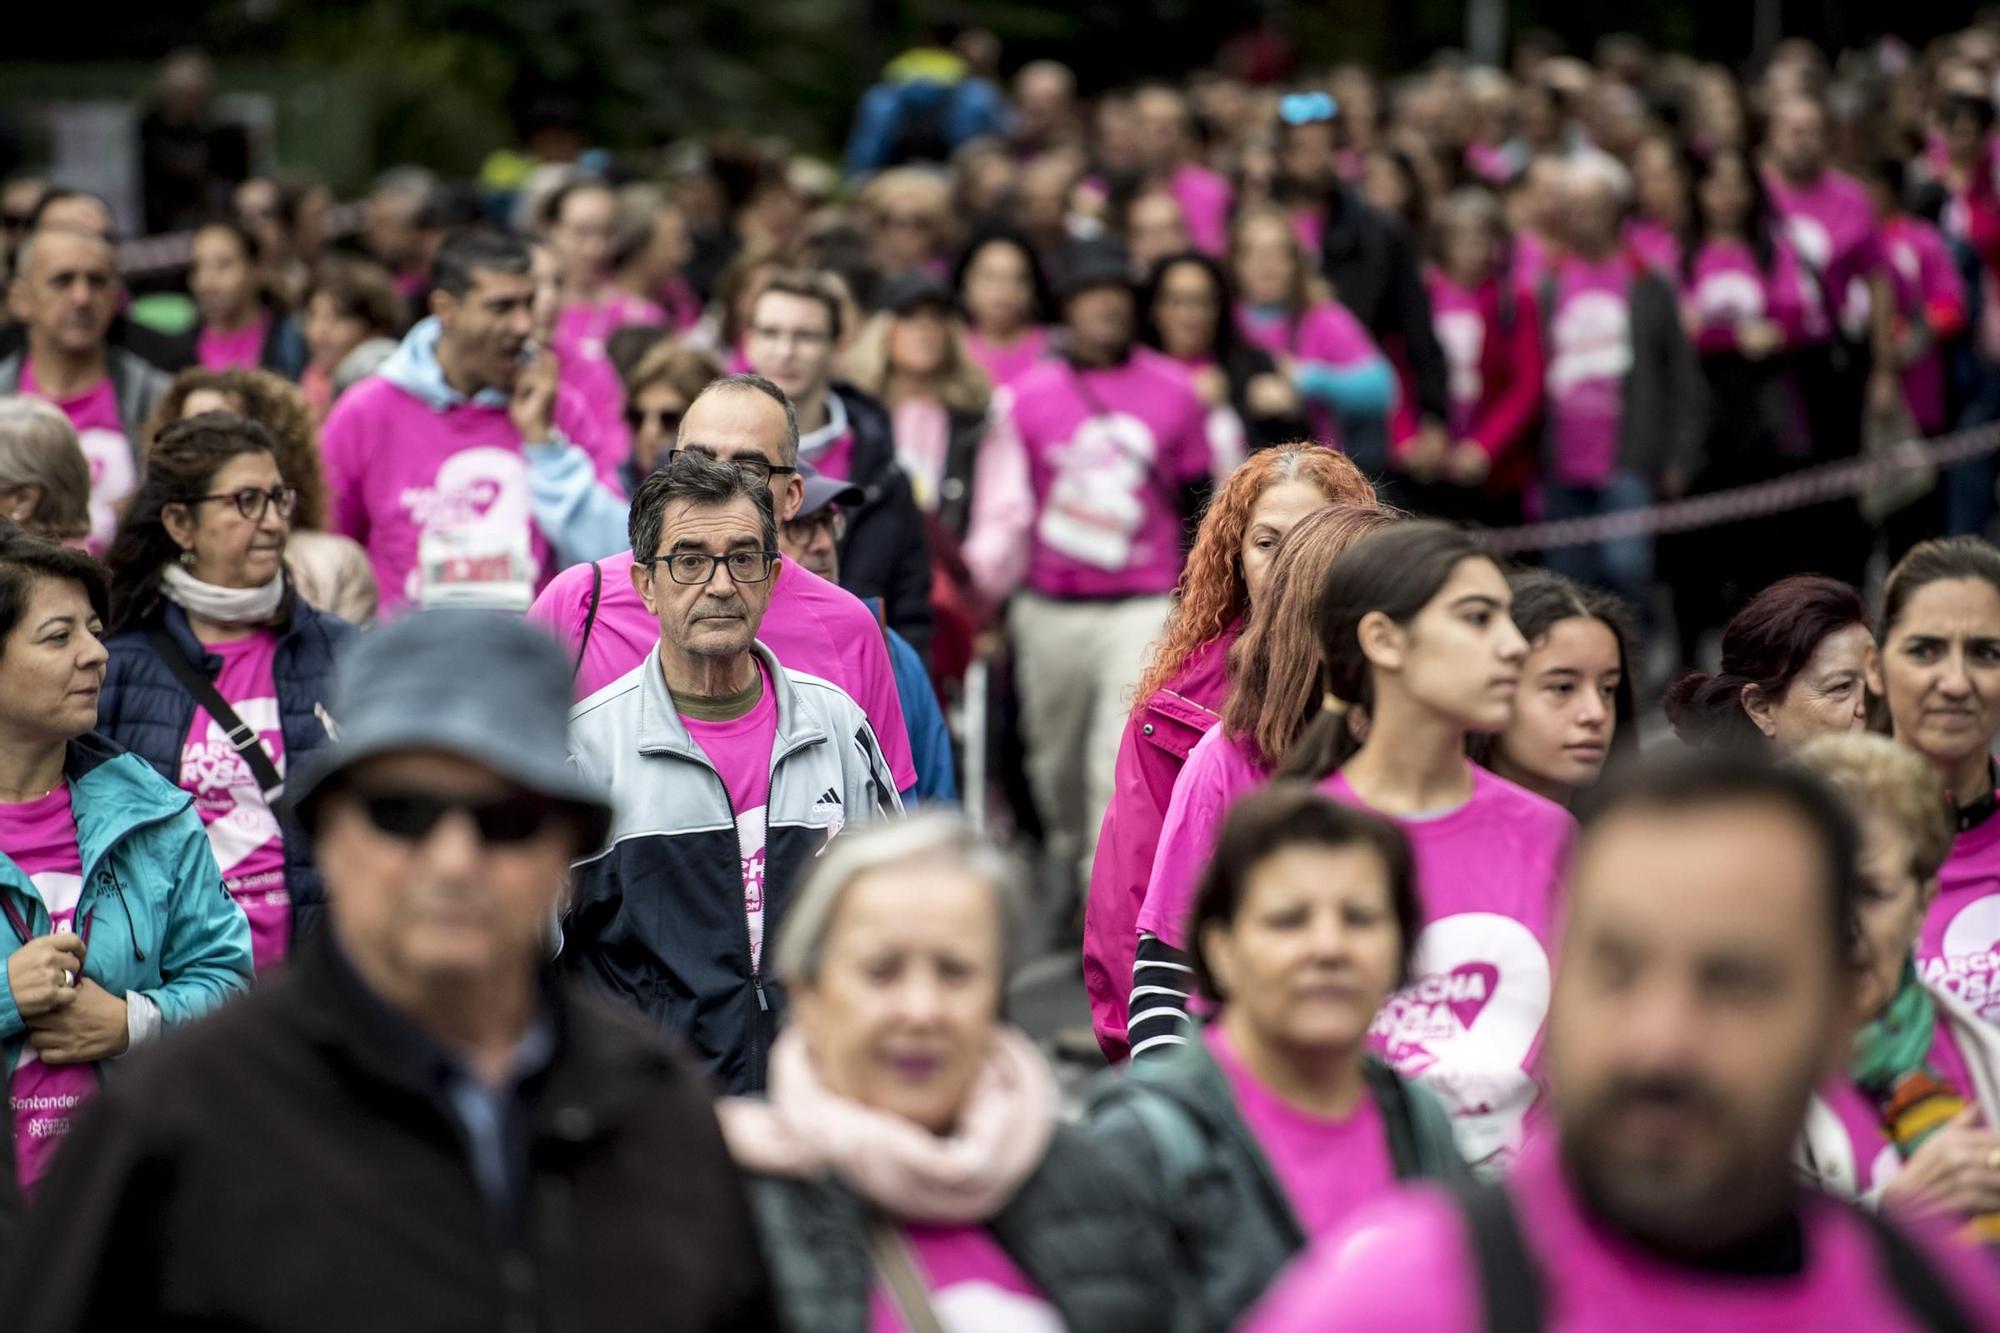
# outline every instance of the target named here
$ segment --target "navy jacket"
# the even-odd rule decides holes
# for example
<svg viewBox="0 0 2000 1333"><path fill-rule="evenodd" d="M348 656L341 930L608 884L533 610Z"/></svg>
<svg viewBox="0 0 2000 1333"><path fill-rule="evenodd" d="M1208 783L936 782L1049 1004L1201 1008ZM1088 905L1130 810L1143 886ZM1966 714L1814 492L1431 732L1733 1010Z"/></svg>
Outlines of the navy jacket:
<svg viewBox="0 0 2000 1333"><path fill-rule="evenodd" d="M202 649L180 607L165 602L143 621L109 638L110 660L99 706L99 730L142 758L178 786L181 753L196 710L196 703L147 639L150 628L162 623L191 662L201 662L211 678L221 669L221 659ZM336 653L356 631L353 626L289 594L290 609L275 652L273 672L279 705L287 771L329 738L322 703L328 696ZM279 816L285 849L286 889L291 900L294 943L319 927L324 911L324 894L305 831L283 810Z"/></svg>

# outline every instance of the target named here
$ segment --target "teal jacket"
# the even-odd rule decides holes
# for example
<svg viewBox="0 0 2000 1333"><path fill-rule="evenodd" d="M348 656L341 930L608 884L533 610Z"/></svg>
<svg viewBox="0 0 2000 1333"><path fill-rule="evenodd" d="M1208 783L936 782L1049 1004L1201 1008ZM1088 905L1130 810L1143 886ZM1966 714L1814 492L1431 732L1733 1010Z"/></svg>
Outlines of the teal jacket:
<svg viewBox="0 0 2000 1333"><path fill-rule="evenodd" d="M157 1005L165 1029L191 1021L252 984L253 968L248 922L225 888L191 797L159 775L147 762L93 732L69 743L65 759L84 881L78 912L91 912L91 934L83 974L117 997L140 993ZM0 851L0 889L36 936L50 931L50 916L26 875L12 859ZM10 1073L23 1047L26 1029L4 976L0 976L0 1041ZM18 945L11 930L0 924L0 956L10 956Z"/></svg>
<svg viewBox="0 0 2000 1333"><path fill-rule="evenodd" d="M1086 1096L1088 1123L1107 1153L1122 1158L1148 1186L1148 1206L1175 1236L1182 1266L1199 1299L1200 1314L1188 1326L1217 1331L1233 1327L1308 1239L1271 1164L1240 1113L1227 1077L1198 1037L1165 1056L1137 1062L1102 1077ZM1456 1179L1468 1174L1455 1147L1448 1115L1432 1095L1371 1056L1364 1063L1365 1082L1383 1117L1391 1162L1398 1178Z"/></svg>

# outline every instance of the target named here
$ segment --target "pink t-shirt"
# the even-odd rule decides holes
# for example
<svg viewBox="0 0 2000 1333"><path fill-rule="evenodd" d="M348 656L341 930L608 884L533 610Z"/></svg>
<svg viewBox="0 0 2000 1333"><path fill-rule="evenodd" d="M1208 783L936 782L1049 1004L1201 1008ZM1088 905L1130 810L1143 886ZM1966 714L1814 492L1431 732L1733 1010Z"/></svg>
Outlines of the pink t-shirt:
<svg viewBox="0 0 2000 1333"><path fill-rule="evenodd" d="M69 784L65 781L44 797L23 803L0 803L0 849L27 878L50 915L52 934L76 930L89 945L89 921L74 921L84 883ZM18 1179L26 1191L44 1174L76 1112L97 1090L98 1076L95 1065L47 1065L25 1041L21 1044L9 1081L9 1102ZM11 890L0 888L6 900L5 953L8 957L23 944L34 923Z"/></svg>
<svg viewBox="0 0 2000 1333"><path fill-rule="evenodd" d="M1523 1121L1540 1094L1534 1068L1551 991L1551 960L1557 896L1576 822L1561 807L1470 764L1475 789L1468 802L1444 814L1396 820L1411 842L1424 925L1413 959L1413 982L1388 1000L1371 1028L1371 1041L1406 1078L1421 1078L1452 1112L1459 1150L1473 1164L1507 1154L1518 1146ZM1341 772L1321 784L1336 799L1365 808Z"/></svg>
<svg viewBox="0 0 2000 1333"><path fill-rule="evenodd" d="M1168 184L1168 190L1180 207L1189 238L1194 247L1212 255L1222 255L1227 249L1229 219L1233 203L1233 191L1227 179L1219 174L1191 162L1184 162L1175 171Z"/></svg>
<svg viewBox="0 0 2000 1333"><path fill-rule="evenodd" d="M1549 1333L1632 1333L1636 1330L1698 1330L1702 1333L1770 1333L1771 1329L1850 1333L1915 1333L1919 1326L1889 1284L1866 1222L1829 1198L1809 1193L1800 1199L1806 1269L1796 1276L1759 1278L1708 1272L1663 1260L1627 1241L1587 1214L1564 1176L1553 1143L1536 1143L1509 1180L1515 1208L1542 1289ZM1460 1211L1437 1186L1409 1188L1361 1210L1339 1231L1314 1245L1283 1277L1244 1326L1248 1333L1307 1333L1336 1327L1347 1333L1477 1333L1484 1325L1477 1262ZM1975 1320L1988 1319L2000 1303L2000 1280L1983 1254L1950 1243L1933 1228L1905 1226Z"/></svg>
<svg viewBox="0 0 2000 1333"><path fill-rule="evenodd" d="M970 328L965 334L968 353L985 371L994 387L1012 387L1046 355L1049 337L1047 328L1036 326L1023 331L1010 345L993 344Z"/></svg>
<svg viewBox="0 0 2000 1333"><path fill-rule="evenodd" d="M1434 332L1446 361L1450 402L1449 429L1454 439L1464 439L1473 426L1475 415L1484 393L1484 362L1487 334L1486 317L1476 291L1460 286L1442 273L1432 273L1428 284Z"/></svg>
<svg viewBox="0 0 2000 1333"><path fill-rule="evenodd" d="M1931 309L1952 308L1962 313L1966 307L1962 279L1950 256L1940 233L1928 223L1903 214L1886 220L1881 232L1886 264L1899 315L1912 322L1927 317ZM1929 435L1942 429L1946 422L1946 392L1944 358L1934 344L1925 355L1902 371L1902 381L1906 400L1918 428Z"/></svg>
<svg viewBox="0 0 2000 1333"><path fill-rule="evenodd" d="M939 400L932 398L910 398L894 407L891 417L898 463L910 480L914 497L920 507L928 513L936 509L950 445L952 429L948 411Z"/></svg>
<svg viewBox="0 0 2000 1333"><path fill-rule="evenodd" d="M909 791L916 780L908 735L881 626L860 599L789 560L778 563L769 604L758 636L784 666L829 680L855 699L867 716L899 790ZM658 646L660 627L629 580L633 556L626 550L600 561L602 595L572 689L578 701L619 680L639 665ZM535 602L526 618L546 628L574 659L590 609L592 566L582 563L558 574Z"/></svg>
<svg viewBox="0 0 2000 1333"><path fill-rule="evenodd" d="M1556 262L1547 242L1535 232L1521 231L1514 236L1511 247L1510 277L1518 285L1535 291Z"/></svg>
<svg viewBox="0 0 2000 1333"><path fill-rule="evenodd" d="M692 739L713 764L724 785L735 817L753 970L760 966L764 932L764 892L767 816L777 724L776 693L768 672L759 666L762 689L758 702L743 717L727 722L702 721L681 713L681 719Z"/></svg>
<svg viewBox="0 0 2000 1333"><path fill-rule="evenodd" d="M1884 263L1876 214L1866 189L1844 173L1826 169L1816 181L1804 186L1793 186L1778 172L1768 172L1766 180L1772 203L1784 221L1789 240L1803 258L1823 275L1824 284L1841 325L1852 333L1866 328L1869 302L1866 282Z"/></svg>
<svg viewBox="0 0 2000 1333"><path fill-rule="evenodd" d="M1191 749L1176 781L1163 819L1147 890L1136 921L1138 931L1150 933L1178 950L1188 951L1186 928L1192 912L1195 887L1212 854L1225 816L1239 797L1267 782L1270 775L1256 756L1252 742L1229 738L1222 726L1211 727Z"/></svg>
<svg viewBox="0 0 2000 1333"><path fill-rule="evenodd" d="M1228 1081L1241 1115L1284 1190L1308 1239L1327 1234L1363 1204L1389 1193L1397 1186L1381 1111L1367 1088L1346 1119L1329 1120L1290 1105L1260 1082L1234 1051L1220 1023L1210 1023L1202 1036Z"/></svg>
<svg viewBox="0 0 2000 1333"><path fill-rule="evenodd" d="M625 414L625 391L613 364L608 359L577 356L558 357L559 400L575 400L569 404L583 436L569 438L590 456L599 479L617 493L623 495L622 470L631 455L630 429Z"/></svg>
<svg viewBox="0 0 2000 1333"><path fill-rule="evenodd" d="M24 360L20 381L20 392L51 402L65 413L77 435L92 478L89 507L91 526L85 545L91 554L103 555L117 529L119 507L137 486L138 472L135 451L120 416L114 388L108 375L75 397L58 400L39 390L31 361Z"/></svg>
<svg viewBox="0 0 2000 1333"><path fill-rule="evenodd" d="M263 314L242 329L232 332L224 332L205 327L198 332L196 350L199 365L212 370L253 369L260 365L262 346L268 330L270 315Z"/></svg>
<svg viewBox="0 0 2000 1333"><path fill-rule="evenodd" d="M1885 1187L1899 1172L1904 1159L1884 1129L1879 1106L1847 1077L1837 1077L1821 1090L1822 1099L1832 1109L1846 1134L1856 1173L1856 1192L1862 1196ZM1976 1100L1976 1088L1958 1044L1943 1021L1939 1021L1926 1063L1931 1071L1969 1101Z"/></svg>
<svg viewBox="0 0 2000 1333"><path fill-rule="evenodd" d="M2000 1023L2000 816L1959 835L1940 873L1940 890L1926 917L1915 951L1919 975L1926 985L1951 993L1990 1023Z"/></svg>
<svg viewBox="0 0 2000 1333"><path fill-rule="evenodd" d="M1135 346L1125 364L1083 371L1064 360L1045 360L1023 377L1009 409L1027 460L1036 513L1027 584L1035 593L1058 600L1166 595L1174 587L1182 567L1180 490L1210 473L1205 409L1182 368L1153 350Z"/></svg>
<svg viewBox="0 0 2000 1333"><path fill-rule="evenodd" d="M528 475L520 438L505 407L465 402L441 412L379 375L358 383L337 401L323 429L323 455L330 497L329 529L358 541L367 549L380 591L380 616L387 620L420 603L477 605L525 610L546 579L552 561L549 545L532 520ZM590 439L590 426L571 395L557 395L554 425L578 444ZM617 486L615 470L606 479Z"/></svg>
<svg viewBox="0 0 2000 1333"><path fill-rule="evenodd" d="M1635 217L1626 224L1624 236L1626 245L1643 263L1673 284L1677 279L1680 260L1680 239L1673 230L1651 218Z"/></svg>
<svg viewBox="0 0 2000 1333"><path fill-rule="evenodd" d="M1698 250L1685 282L1675 277L1683 302L1691 306L1701 320L1693 341L1701 353L1729 353L1738 350L1738 326L1753 320L1768 319L1778 324L1789 347L1807 339L1811 321L1817 317L1817 295L1799 267L1795 251L1781 240L1775 245L1770 273L1763 270L1750 246L1741 241L1706 241Z"/></svg>
<svg viewBox="0 0 2000 1333"><path fill-rule="evenodd" d="M1634 366L1629 291L1633 262L1622 251L1597 263L1570 257L1556 266L1554 304L1550 319L1548 367L1546 373L1555 480L1565 485L1598 486L1608 484L1616 472L1625 380Z"/></svg>
<svg viewBox="0 0 2000 1333"><path fill-rule="evenodd" d="M925 1282L931 1307L945 1333L1060 1333L1065 1327L1057 1311L984 1227L973 1225L945 1226L906 1225L904 1236ZM878 1281L870 1288L869 1333L909 1333L887 1288Z"/></svg>
<svg viewBox="0 0 2000 1333"><path fill-rule="evenodd" d="M1237 312L1238 326L1249 341L1269 352L1299 361L1343 368L1361 366L1381 356L1373 339L1351 312L1337 302L1327 301L1313 304L1297 319L1267 316L1248 306L1239 304ZM1339 447L1339 434L1336 419L1323 403L1309 403L1308 412L1315 438L1331 447Z"/></svg>
<svg viewBox="0 0 2000 1333"><path fill-rule="evenodd" d="M571 303L561 310L552 343L557 353L566 360L573 357L603 361L606 357L608 340L617 330L630 325L666 325L669 319L661 306L621 291L611 289L596 301Z"/></svg>
<svg viewBox="0 0 2000 1333"><path fill-rule="evenodd" d="M290 941L290 900L285 881L284 847L279 824L247 762L239 755L222 727L197 705L181 755L178 784L192 794L227 890L242 908L250 924L254 965L260 977L284 959ZM282 725L273 674L277 638L268 630L240 640L203 645L206 651L222 658L215 687L246 725L254 729L281 776L285 771Z"/></svg>

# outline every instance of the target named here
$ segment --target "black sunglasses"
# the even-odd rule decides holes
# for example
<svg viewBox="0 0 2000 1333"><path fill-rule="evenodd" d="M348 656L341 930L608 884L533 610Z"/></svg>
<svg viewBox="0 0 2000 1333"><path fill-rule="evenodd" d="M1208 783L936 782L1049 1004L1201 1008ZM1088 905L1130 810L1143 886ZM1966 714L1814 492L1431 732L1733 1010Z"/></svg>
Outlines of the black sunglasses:
<svg viewBox="0 0 2000 1333"><path fill-rule="evenodd" d="M565 806L542 796L524 793L481 800L444 796L428 791L383 789L348 793L374 827L379 831L400 840L415 843L424 841L448 814L463 813L472 820L483 843L496 846L518 845L537 837L552 821L565 815Z"/></svg>
<svg viewBox="0 0 2000 1333"><path fill-rule="evenodd" d="M677 433L685 412L658 408L649 412L635 407L627 410L627 423L633 431L641 430L650 420L662 435L671 437Z"/></svg>

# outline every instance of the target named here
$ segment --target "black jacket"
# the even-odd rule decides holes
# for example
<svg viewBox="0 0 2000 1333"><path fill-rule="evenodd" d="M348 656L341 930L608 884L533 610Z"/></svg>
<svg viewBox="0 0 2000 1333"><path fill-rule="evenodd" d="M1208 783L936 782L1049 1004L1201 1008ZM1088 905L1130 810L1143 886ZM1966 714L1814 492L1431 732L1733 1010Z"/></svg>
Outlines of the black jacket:
<svg viewBox="0 0 2000 1333"><path fill-rule="evenodd" d="M930 608L931 562L924 534L922 513L916 503L908 479L898 464L890 416L880 401L850 385L841 382L831 388L846 411L853 438L852 481L863 488L866 498L848 514L846 535L840 547L840 585L860 598L882 598L889 623L927 659L933 626Z"/></svg>
<svg viewBox="0 0 2000 1333"><path fill-rule="evenodd" d="M1055 1308L1071 1333L1161 1333L1191 1327L1168 1231L1146 1205L1140 1183L1078 1128L1059 1124L1045 1158L985 1229ZM756 1176L748 1186L790 1333L866 1333L873 1271L867 1252L868 1209L853 1191L831 1175L809 1180Z"/></svg>
<svg viewBox="0 0 2000 1333"><path fill-rule="evenodd" d="M308 943L277 982L139 1057L86 1110L42 1185L0 1286L8 1333L221 1329L298 1330L568 1331L772 1329L777 1321L753 1223L704 1090L687 1066L631 1020L551 984L546 988L556 1045L550 1064L523 1084L513 1155L523 1182L518 1210L490 1208L433 1071L406 1051L412 1033L360 985L324 935Z"/></svg>
<svg viewBox="0 0 2000 1333"><path fill-rule="evenodd" d="M1430 303L1421 276L1415 247L1401 222L1366 203L1350 187L1336 184L1327 202L1327 214L1322 243L1322 269L1338 298L1371 333L1387 355L1402 358L1414 379L1420 415L1442 421L1448 420L1450 405L1445 361L1432 324Z"/></svg>

